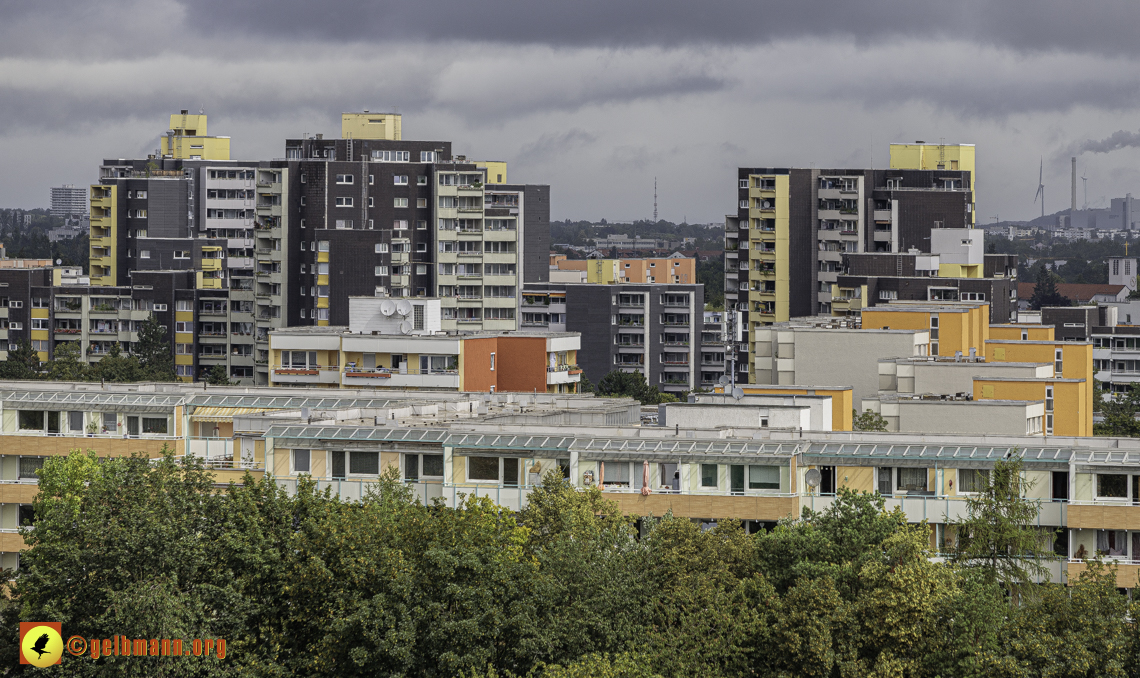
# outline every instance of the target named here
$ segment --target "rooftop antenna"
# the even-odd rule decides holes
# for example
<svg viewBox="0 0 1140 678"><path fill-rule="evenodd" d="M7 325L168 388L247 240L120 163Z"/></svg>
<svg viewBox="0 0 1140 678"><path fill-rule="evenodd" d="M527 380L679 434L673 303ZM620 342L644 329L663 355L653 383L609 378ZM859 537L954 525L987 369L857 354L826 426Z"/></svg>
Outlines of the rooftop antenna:
<svg viewBox="0 0 1140 678"><path fill-rule="evenodd" d="M654 183L654 203L653 220L655 224L658 220L658 216L657 193L657 179L655 176Z"/></svg>
<svg viewBox="0 0 1140 678"><path fill-rule="evenodd" d="M1039 172L1039 185L1037 189L1037 193L1035 195L1035 204L1039 195L1041 199L1041 216L1045 217L1044 195L1043 172L1043 158L1042 156Z"/></svg>

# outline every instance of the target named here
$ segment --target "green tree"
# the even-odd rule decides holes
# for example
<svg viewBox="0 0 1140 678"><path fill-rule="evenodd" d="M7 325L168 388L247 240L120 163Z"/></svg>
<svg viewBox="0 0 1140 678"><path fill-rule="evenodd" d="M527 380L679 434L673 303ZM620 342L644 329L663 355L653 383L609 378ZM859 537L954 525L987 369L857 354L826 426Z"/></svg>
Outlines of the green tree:
<svg viewBox="0 0 1140 678"><path fill-rule="evenodd" d="M1029 301L1031 308L1039 309L1045 306L1070 306L1072 302L1058 291L1056 285L1058 278L1054 273L1042 266L1038 269L1033 294Z"/></svg>
<svg viewBox="0 0 1140 678"><path fill-rule="evenodd" d="M6 360L0 363L0 378L11 380L33 380L42 378L41 365L38 354L28 340L22 340L15 351L9 351Z"/></svg>
<svg viewBox="0 0 1140 678"><path fill-rule="evenodd" d="M224 386L233 385L235 382L230 381L226 372L225 365L213 365L206 376L206 381L209 385Z"/></svg>
<svg viewBox="0 0 1140 678"><path fill-rule="evenodd" d="M56 345L52 361L48 365L47 378L54 381L84 381L88 379L89 368L87 364L81 360L81 350L78 342L68 341L61 342Z"/></svg>
<svg viewBox="0 0 1140 678"><path fill-rule="evenodd" d="M142 371L136 357L129 355L124 355L118 342L112 342L111 347L107 354L100 359L98 363L92 366L91 372L93 379L100 379L110 382L137 382L143 379Z"/></svg>
<svg viewBox="0 0 1140 678"><path fill-rule="evenodd" d="M599 382L596 387L596 394L604 396L623 396L635 399L644 405L656 404L663 402L662 395L656 387L651 387L646 383L644 375L640 371L626 372L619 370L615 370L606 374Z"/></svg>
<svg viewBox="0 0 1140 678"><path fill-rule="evenodd" d="M139 327L138 335L139 339L136 352L144 378L152 381L171 382L177 381L171 348L171 344L166 331L159 323L155 315L151 313L147 319Z"/></svg>
<svg viewBox="0 0 1140 678"><path fill-rule="evenodd" d="M1103 417L1103 421L1099 423L1094 423L1094 434L1100 436L1127 437L1140 437L1140 421L1135 417L1140 410L1140 389L1133 389L1125 393L1113 394L1111 398L1104 399L1102 390L1094 382L1094 410L1100 412ZM1099 390L1102 399L1097 407L1096 396Z"/></svg>
<svg viewBox="0 0 1140 678"><path fill-rule="evenodd" d="M879 414L867 408L861 415L857 410L853 409L853 430L857 431L884 432L888 431L886 419Z"/></svg>
<svg viewBox="0 0 1140 678"><path fill-rule="evenodd" d="M993 469L987 473L975 471L976 494L967 498L965 519L950 525L947 530L953 533L953 561L960 566L977 569L985 582L1002 584L1012 595L1024 591L1026 586L1048 575L1048 570L1041 562L1054 559L1050 537L1035 526L1040 509L1040 501L1025 497L1032 484L1023 477L1023 458L1015 452L1010 458L996 461Z"/></svg>

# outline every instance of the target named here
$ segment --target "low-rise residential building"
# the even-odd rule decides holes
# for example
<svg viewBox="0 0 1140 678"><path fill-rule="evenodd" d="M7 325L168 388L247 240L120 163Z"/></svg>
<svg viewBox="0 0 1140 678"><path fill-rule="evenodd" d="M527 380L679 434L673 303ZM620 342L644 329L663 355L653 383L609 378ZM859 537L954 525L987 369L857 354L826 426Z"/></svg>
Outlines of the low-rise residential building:
<svg viewBox="0 0 1140 678"><path fill-rule="evenodd" d="M809 508L820 512L832 505L840 488L881 493L889 510L899 509L908 522L931 525L931 549L948 551L954 527L997 460L1022 455L1027 497L1039 501L1033 522L1054 535L1055 560L1044 562L1055 582L1076 578L1096 555L1116 565L1118 586L1140 588L1140 531L1134 529L1140 519L1140 440L1027 434L849 432L763 425L758 403L727 405L728 414L707 410L716 403L666 406L666 419L695 411L687 425L639 425L640 408L635 401L566 394L345 390L320 392L262 387L208 387L179 384L119 384L12 382L0 384L0 438L6 442L0 455L0 568L16 567L24 542L17 528L34 520L30 505L39 488L36 472L47 459L81 447L104 458L139 453L157 458L165 446L179 456L203 457L220 488L248 472L255 477L272 474L274 483L291 493L305 477L316 480L347 501L361 498L391 469L419 499L457 507L464 496L479 495L515 511L524 507L545 473L558 472L578 489L597 487L626 514L659 515L669 511L705 525L736 518L752 533ZM979 403L938 401L900 404L900 418L910 416L903 408L966 409ZM797 397L811 415L825 398ZM1018 407L995 402L980 405L998 411Z"/></svg>
<svg viewBox="0 0 1140 678"><path fill-rule="evenodd" d="M583 338L579 365L594 384L614 369L644 374L649 385L666 392L678 393L710 386L723 374L723 359L718 360L714 349L706 366L703 348L703 285L660 284L579 284L527 283L523 290L520 329L543 332L578 332ZM706 367L710 381L704 384Z"/></svg>
<svg viewBox="0 0 1140 678"><path fill-rule="evenodd" d="M663 258L613 259L592 259L570 260L563 257L556 260L552 265L552 270L585 272L585 282L603 284L626 283L667 283L688 284L697 283L695 259L678 255Z"/></svg>
<svg viewBox="0 0 1140 678"><path fill-rule="evenodd" d="M333 388L415 389L461 391L508 391L564 393L576 392L582 370L576 365L581 336L572 332L540 333L512 332L442 332L441 300L437 298L394 299L367 297L351 297L349 327L293 327L270 332L270 385Z"/></svg>

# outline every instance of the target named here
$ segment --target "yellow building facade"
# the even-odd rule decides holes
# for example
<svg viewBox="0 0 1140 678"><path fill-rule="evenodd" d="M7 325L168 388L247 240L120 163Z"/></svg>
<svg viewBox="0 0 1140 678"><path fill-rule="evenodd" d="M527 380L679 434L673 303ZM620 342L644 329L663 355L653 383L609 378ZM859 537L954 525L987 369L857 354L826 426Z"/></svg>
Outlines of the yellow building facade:
<svg viewBox="0 0 1140 678"><path fill-rule="evenodd" d="M161 139L161 155L177 159L230 160L230 138L221 136L214 137L208 136L207 116L203 114L192 115L184 110L179 114L170 115L170 126L167 133Z"/></svg>
<svg viewBox="0 0 1140 678"><path fill-rule="evenodd" d="M348 139L391 140L398 141L402 139L402 115L395 113L374 113L365 111L358 113L342 113L342 127L341 138Z"/></svg>

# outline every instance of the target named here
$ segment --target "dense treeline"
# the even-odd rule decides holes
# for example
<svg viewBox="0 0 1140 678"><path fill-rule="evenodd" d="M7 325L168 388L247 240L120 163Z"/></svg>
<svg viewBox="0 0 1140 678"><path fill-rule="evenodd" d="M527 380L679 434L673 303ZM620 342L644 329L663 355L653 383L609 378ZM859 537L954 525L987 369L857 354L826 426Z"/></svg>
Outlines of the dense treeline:
<svg viewBox="0 0 1140 678"><path fill-rule="evenodd" d="M82 359L79 341L61 341L56 344L51 360L45 363L40 361L39 354L28 340L22 340L15 349L8 352L7 359L0 362L0 379L20 380L136 382L148 381L171 382L177 379L167 329L160 325L152 313L138 328L138 340L131 353L123 353L118 341L112 343L109 351L95 363L89 364Z"/></svg>
<svg viewBox="0 0 1140 678"><path fill-rule="evenodd" d="M603 219L598 222L565 220L551 222L551 242L557 244L566 244L578 246L592 246L595 239L617 234L623 234L633 237L660 239L671 241L680 241L686 238L695 238L696 245L687 247L693 249L710 249L721 250L724 246L724 235L723 224L716 228L709 228L704 224L675 223L668 221L637 220L631 223L612 224Z"/></svg>
<svg viewBox="0 0 1140 678"><path fill-rule="evenodd" d="M1022 282L1032 282L1038 279L1040 271L1046 263L1063 262L1053 268L1061 282L1072 283L1104 284L1108 283L1108 271L1106 258L1112 256L1124 256L1126 252L1125 244L1129 244L1129 249L1135 256L1137 243L1125 235L1097 240L1080 240L1070 241L1042 233L1033 238L1020 238L1013 240L1001 235L987 235L985 240L988 253L1019 254L1019 277Z"/></svg>
<svg viewBox="0 0 1140 678"><path fill-rule="evenodd" d="M828 510L785 521L771 531L750 536L728 520L706 531L691 521L667 516L635 523L595 490L577 491L552 473L520 514L469 497L457 508L420 504L393 478L385 479L362 502L340 502L303 481L294 497L267 481L252 481L216 493L206 470L168 456L156 463L138 457L103 460L77 452L45 463L21 571L2 610L0 672L19 673L15 644L17 620L60 620L65 636L210 637L228 640L225 660L65 656L58 675L322 676L1132 676L1140 674L1134 607L1116 589L1113 574L1095 564L1073 586L1021 584L1030 563L998 554L1033 552L1038 535L1027 527L1024 501L1004 494L1020 488L1017 462L994 470L993 490L971 505L971 520L988 520L995 530L975 522L961 532L972 536L951 564L932 561L928 526L909 524L877 496L843 492Z"/></svg>

